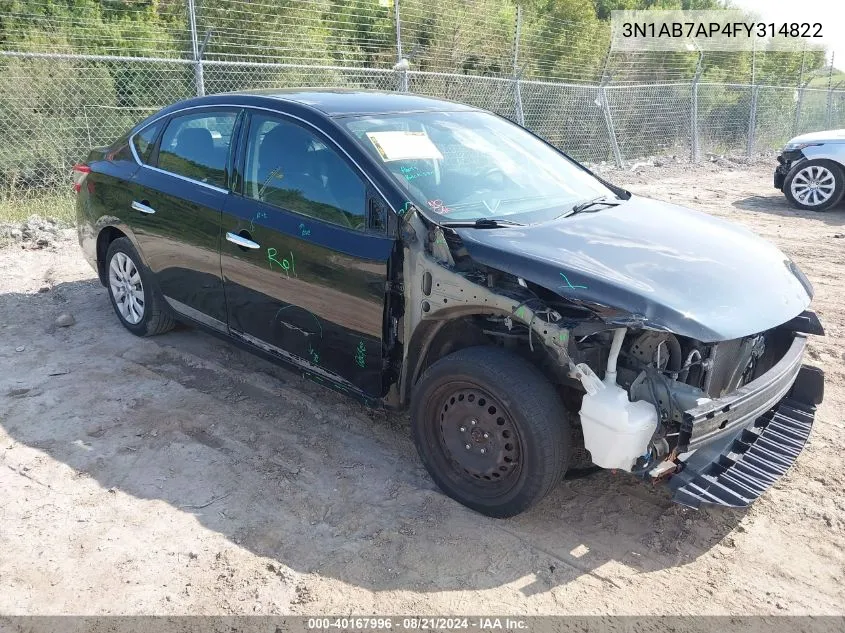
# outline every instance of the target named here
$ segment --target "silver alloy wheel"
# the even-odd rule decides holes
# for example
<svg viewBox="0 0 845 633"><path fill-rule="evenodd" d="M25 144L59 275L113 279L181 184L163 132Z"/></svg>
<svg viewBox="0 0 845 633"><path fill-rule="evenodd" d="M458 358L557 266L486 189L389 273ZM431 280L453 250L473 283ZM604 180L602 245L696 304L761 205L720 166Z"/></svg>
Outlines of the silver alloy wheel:
<svg viewBox="0 0 845 633"><path fill-rule="evenodd" d="M833 195L836 185L834 174L827 168L821 165L810 165L799 171L791 181L791 192L793 196L799 203L809 206L818 206L828 201Z"/></svg>
<svg viewBox="0 0 845 633"><path fill-rule="evenodd" d="M117 251L112 258L109 267L109 279L111 291L121 316L129 323L134 325L140 322L144 315L144 292L140 274L132 259L123 252Z"/></svg>

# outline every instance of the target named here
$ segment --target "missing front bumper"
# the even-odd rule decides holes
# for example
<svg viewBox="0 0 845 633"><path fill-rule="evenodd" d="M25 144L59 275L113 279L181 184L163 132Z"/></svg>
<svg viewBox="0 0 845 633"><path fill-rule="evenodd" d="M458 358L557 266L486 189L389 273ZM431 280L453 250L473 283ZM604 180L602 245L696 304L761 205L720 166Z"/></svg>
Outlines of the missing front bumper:
<svg viewBox="0 0 845 633"><path fill-rule="evenodd" d="M821 402L823 395L823 373L817 368L803 366L789 393L770 410L733 436L699 449L683 464L683 470L671 477L669 484L674 491L673 500L680 504L696 508L704 504L734 507L745 507L751 504L781 476L785 473L797 458L809 437L814 419L816 405Z"/></svg>
<svg viewBox="0 0 845 633"><path fill-rule="evenodd" d="M679 439L679 451L683 452L719 444L722 440L735 436L738 431L747 427L775 406L790 392L802 369L802 362L807 343L807 336L801 333L795 333L793 340L783 357L765 373L747 384L720 398L709 400L697 407L684 412Z"/></svg>
<svg viewBox="0 0 845 633"><path fill-rule="evenodd" d="M777 156L778 166L775 170L774 175L774 188L782 191L786 177L794 164L798 161L803 160L803 155L799 149L795 151L785 152Z"/></svg>

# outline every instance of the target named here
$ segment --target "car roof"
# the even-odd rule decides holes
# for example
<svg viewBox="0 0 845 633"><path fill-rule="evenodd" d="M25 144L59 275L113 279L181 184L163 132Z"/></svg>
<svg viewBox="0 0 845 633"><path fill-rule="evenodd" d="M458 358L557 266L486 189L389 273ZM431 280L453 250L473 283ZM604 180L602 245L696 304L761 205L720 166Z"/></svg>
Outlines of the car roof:
<svg viewBox="0 0 845 633"><path fill-rule="evenodd" d="M467 105L445 100L404 93L372 90L332 88L299 88L295 89L263 89L230 93L230 96L247 96L260 97L296 103L318 110L331 117L368 114L382 114L403 112L436 111L469 111L477 109Z"/></svg>

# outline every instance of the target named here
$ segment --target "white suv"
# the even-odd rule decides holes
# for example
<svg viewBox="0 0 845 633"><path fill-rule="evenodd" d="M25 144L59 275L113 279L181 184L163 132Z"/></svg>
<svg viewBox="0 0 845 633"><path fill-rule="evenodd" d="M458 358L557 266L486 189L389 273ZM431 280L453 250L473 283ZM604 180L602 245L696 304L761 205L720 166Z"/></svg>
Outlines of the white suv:
<svg viewBox="0 0 845 633"><path fill-rule="evenodd" d="M828 210L841 200L845 191L845 129L807 133L793 138L787 143L778 159L779 164L774 173L774 186L783 192L791 205L803 209L819 211Z"/></svg>

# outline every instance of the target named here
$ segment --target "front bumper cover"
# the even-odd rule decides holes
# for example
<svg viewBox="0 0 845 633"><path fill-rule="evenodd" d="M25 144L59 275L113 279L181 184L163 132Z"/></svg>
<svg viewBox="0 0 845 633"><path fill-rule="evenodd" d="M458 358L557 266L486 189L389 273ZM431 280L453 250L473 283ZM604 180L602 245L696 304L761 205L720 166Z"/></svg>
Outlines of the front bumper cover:
<svg viewBox="0 0 845 633"><path fill-rule="evenodd" d="M680 471L672 476L668 484L674 492L673 500L683 505L697 508L702 504L742 507L748 506L786 472L799 455L809 437L814 419L816 405L822 401L824 376L820 368L800 366L795 379L784 396L761 415L756 415L739 430L707 441L683 463ZM768 376L790 357L790 352L782 361L758 380ZM770 387L779 380L770 380L762 387Z"/></svg>
<svg viewBox="0 0 845 633"><path fill-rule="evenodd" d="M799 150L784 152L777 156L778 165L775 170L774 175L774 188L782 191L786 177L795 163L804 159L803 153Z"/></svg>

